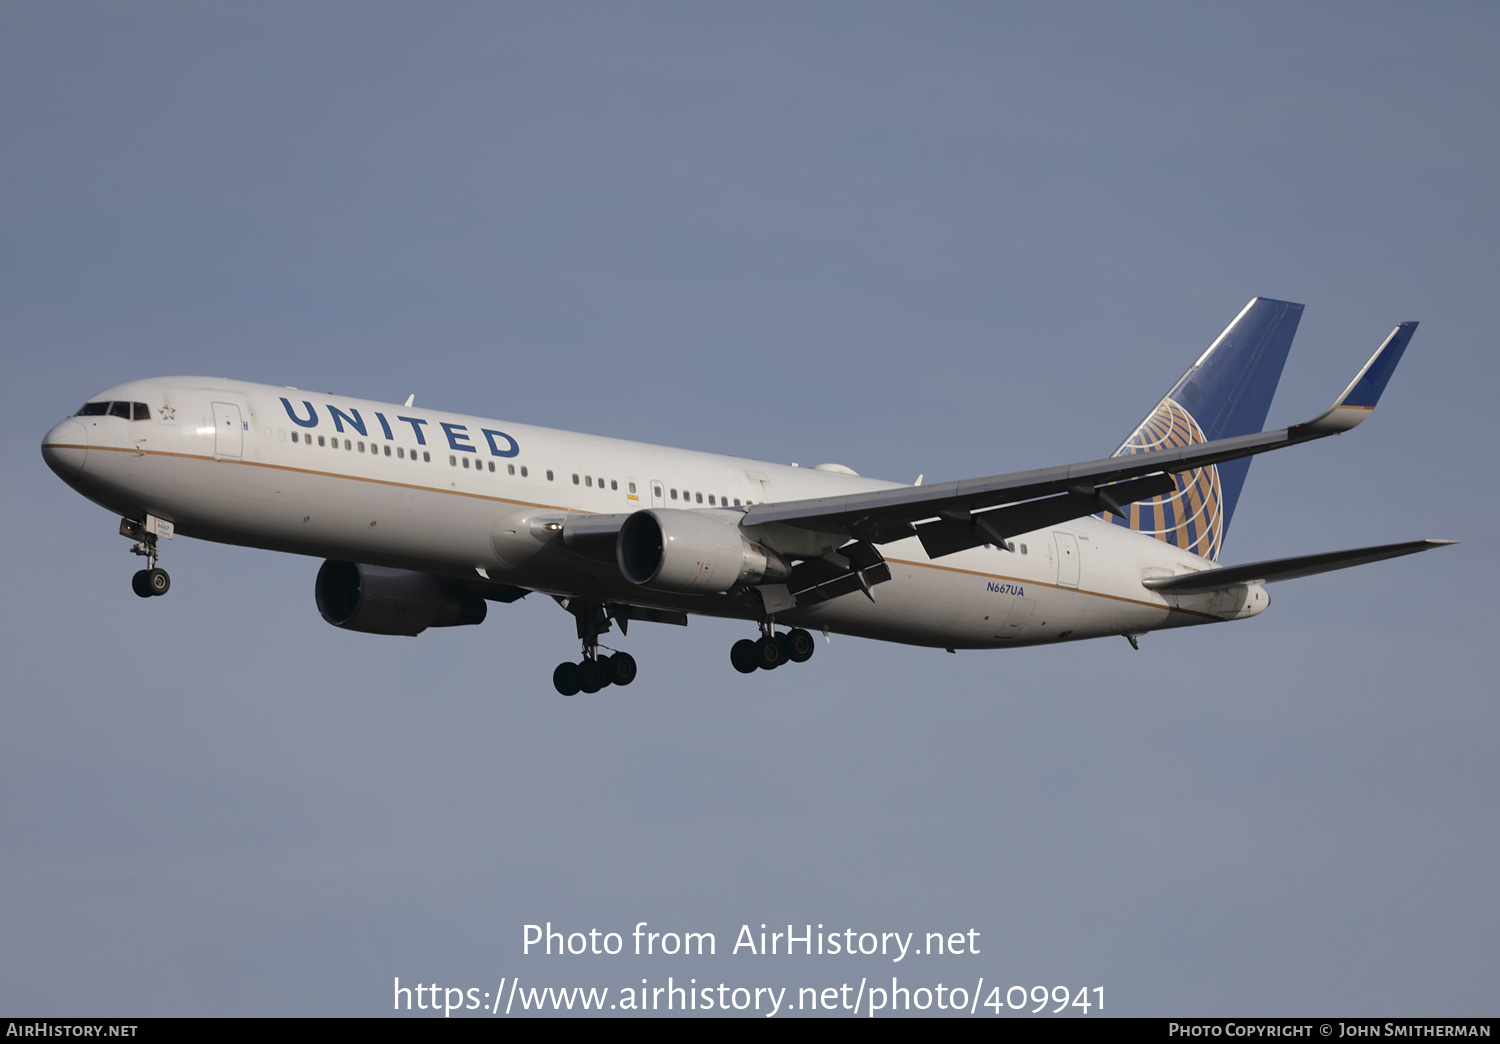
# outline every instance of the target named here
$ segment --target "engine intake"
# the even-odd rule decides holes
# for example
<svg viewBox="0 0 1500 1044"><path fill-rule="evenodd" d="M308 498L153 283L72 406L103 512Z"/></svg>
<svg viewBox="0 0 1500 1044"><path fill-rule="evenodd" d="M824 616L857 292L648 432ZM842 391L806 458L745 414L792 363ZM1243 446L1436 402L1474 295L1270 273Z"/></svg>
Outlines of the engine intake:
<svg viewBox="0 0 1500 1044"><path fill-rule="evenodd" d="M635 584L660 591L693 594L722 593L737 585L785 581L790 569L775 553L749 540L735 523L703 512L668 509L653 509L632 513L621 526L617 542L617 563L626 579Z"/></svg>
<svg viewBox="0 0 1500 1044"><path fill-rule="evenodd" d="M484 599L435 575L327 559L319 570L315 587L317 606L323 618L329 623L342 628L365 633L414 636L427 628L478 624L484 620L488 609Z"/></svg>

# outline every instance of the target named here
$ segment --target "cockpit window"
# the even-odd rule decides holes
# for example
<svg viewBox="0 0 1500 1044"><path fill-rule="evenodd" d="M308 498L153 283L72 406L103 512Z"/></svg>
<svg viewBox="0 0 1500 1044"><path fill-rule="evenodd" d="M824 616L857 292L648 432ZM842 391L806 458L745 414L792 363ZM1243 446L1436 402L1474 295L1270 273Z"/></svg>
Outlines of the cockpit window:
<svg viewBox="0 0 1500 1044"><path fill-rule="evenodd" d="M93 402L87 403L77 412L76 416L112 416L138 421L150 419L150 409L148 404L139 402Z"/></svg>

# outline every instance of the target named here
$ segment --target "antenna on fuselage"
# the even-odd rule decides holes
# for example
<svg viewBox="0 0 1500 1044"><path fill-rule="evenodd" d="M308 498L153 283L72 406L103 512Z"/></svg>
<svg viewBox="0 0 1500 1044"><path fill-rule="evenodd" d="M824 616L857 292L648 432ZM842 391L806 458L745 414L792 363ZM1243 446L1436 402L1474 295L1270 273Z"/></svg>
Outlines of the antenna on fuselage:
<svg viewBox="0 0 1500 1044"><path fill-rule="evenodd" d="M404 406L409 408L413 405L415 396L413 392L407 398L404 403Z"/></svg>

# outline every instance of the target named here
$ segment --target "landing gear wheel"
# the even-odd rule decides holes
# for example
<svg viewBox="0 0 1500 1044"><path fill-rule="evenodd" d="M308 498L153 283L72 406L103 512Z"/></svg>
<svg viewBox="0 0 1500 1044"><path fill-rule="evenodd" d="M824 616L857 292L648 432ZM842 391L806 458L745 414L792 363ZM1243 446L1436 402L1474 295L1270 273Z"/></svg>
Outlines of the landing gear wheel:
<svg viewBox="0 0 1500 1044"><path fill-rule="evenodd" d="M616 652L604 661L607 677L611 683L622 686L630 684L635 678L637 673L637 667L636 662L632 656L624 652Z"/></svg>
<svg viewBox="0 0 1500 1044"><path fill-rule="evenodd" d="M811 634L804 629L797 628L785 635L785 645L788 659L795 663L804 663L812 657L816 648L815 642Z"/></svg>
<svg viewBox="0 0 1500 1044"><path fill-rule="evenodd" d="M136 595L142 598L147 598L152 596L153 592L149 585L148 574L148 570L143 569L136 572L132 578L131 585L133 590Z"/></svg>
<svg viewBox="0 0 1500 1044"><path fill-rule="evenodd" d="M554 671L553 678L553 684L558 693L564 696L572 696L577 694L582 686L580 664L565 662L558 665Z"/></svg>
<svg viewBox="0 0 1500 1044"><path fill-rule="evenodd" d="M593 694L609 684L609 679L604 667L598 660L585 659L578 666L581 691L587 694Z"/></svg>
<svg viewBox="0 0 1500 1044"><path fill-rule="evenodd" d="M757 665L761 669L772 670L781 665L787 658L778 636L766 636L755 642Z"/></svg>
<svg viewBox="0 0 1500 1044"><path fill-rule="evenodd" d="M759 667L757 645L753 639L743 639L734 643L730 652L731 663L738 672L745 674L753 673Z"/></svg>
<svg viewBox="0 0 1500 1044"><path fill-rule="evenodd" d="M152 568L146 571L146 585L149 589L149 593L154 596L164 595L170 588L170 579L166 571L160 568Z"/></svg>

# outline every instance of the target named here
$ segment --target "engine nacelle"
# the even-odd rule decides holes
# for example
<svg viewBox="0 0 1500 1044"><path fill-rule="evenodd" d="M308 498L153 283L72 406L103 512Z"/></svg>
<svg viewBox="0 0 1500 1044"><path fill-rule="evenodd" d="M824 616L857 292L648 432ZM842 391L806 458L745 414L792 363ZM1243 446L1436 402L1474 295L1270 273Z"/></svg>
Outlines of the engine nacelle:
<svg viewBox="0 0 1500 1044"><path fill-rule="evenodd" d="M784 582L790 569L775 553L749 540L734 522L701 512L676 509L653 509L632 513L620 528L616 546L618 567L629 582L652 589L687 594L720 594L737 585Z"/></svg>
<svg viewBox="0 0 1500 1044"><path fill-rule="evenodd" d="M435 575L327 559L318 572L315 589L317 606L324 619L335 626L364 633L415 636L427 628L478 624L484 620L488 609L484 599Z"/></svg>

